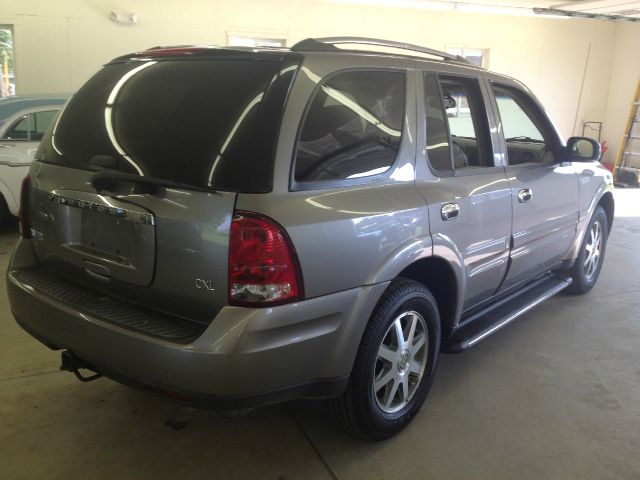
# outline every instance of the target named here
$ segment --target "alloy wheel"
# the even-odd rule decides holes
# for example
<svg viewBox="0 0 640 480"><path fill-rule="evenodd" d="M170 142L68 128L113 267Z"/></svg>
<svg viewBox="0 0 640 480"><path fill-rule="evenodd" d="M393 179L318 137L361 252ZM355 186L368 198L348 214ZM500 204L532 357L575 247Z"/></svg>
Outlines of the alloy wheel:
<svg viewBox="0 0 640 480"><path fill-rule="evenodd" d="M390 325L385 333L378 349L373 371L373 394L379 409L388 414L397 412L407 405L415 393L423 376L428 356L428 332L424 318L417 311L407 311L398 315Z"/></svg>
<svg viewBox="0 0 640 480"><path fill-rule="evenodd" d="M597 271L600 262L602 245L602 225L600 221L595 221L592 225L589 231L589 235L585 247L585 259L583 264L585 279L588 283L593 279Z"/></svg>

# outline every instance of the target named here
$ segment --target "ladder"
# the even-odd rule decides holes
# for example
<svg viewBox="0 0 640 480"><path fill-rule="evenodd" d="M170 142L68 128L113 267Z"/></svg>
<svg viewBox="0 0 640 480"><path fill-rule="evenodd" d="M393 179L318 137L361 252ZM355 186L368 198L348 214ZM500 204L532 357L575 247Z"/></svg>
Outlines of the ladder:
<svg viewBox="0 0 640 480"><path fill-rule="evenodd" d="M616 160L614 168L616 182L624 186L638 186L640 175L640 82L639 80L631 106L627 124L622 139Z"/></svg>

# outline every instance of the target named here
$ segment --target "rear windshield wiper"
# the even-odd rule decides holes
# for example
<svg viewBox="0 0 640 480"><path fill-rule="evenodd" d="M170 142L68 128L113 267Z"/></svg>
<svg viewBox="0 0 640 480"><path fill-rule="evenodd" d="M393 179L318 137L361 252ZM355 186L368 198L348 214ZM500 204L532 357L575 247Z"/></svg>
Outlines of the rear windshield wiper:
<svg viewBox="0 0 640 480"><path fill-rule="evenodd" d="M201 186L196 186L172 181L159 178L106 170L98 172L93 175L90 180L91 185L99 191L103 189L107 189L112 188L119 183L131 183L150 186L155 193L159 187L198 191L209 193L220 193L214 189Z"/></svg>
<svg viewBox="0 0 640 480"><path fill-rule="evenodd" d="M504 140L507 142L521 142L536 143L545 144L544 140L535 139L527 136L517 136L513 137L507 138Z"/></svg>

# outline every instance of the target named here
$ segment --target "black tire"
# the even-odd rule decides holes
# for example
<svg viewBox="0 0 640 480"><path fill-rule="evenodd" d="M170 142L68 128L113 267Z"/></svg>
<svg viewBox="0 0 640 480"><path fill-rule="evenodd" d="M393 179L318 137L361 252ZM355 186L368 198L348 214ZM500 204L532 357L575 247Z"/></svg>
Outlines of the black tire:
<svg viewBox="0 0 640 480"><path fill-rule="evenodd" d="M597 206L588 225L577 259L569 273L574 282L567 289L569 293L582 294L589 292L596 283L600 273L604 259L609 231L607 216L604 210L601 206ZM597 263L592 269L588 267L587 261L590 253L589 246L592 239L592 232L595 224L599 224L599 229L601 233L601 241Z"/></svg>
<svg viewBox="0 0 640 480"><path fill-rule="evenodd" d="M421 284L412 280L398 279L392 281L378 303L366 328L358 350L347 388L341 397L326 402L330 414L341 428L365 439L382 440L395 435L407 426L420 409L428 394L434 378L439 354L440 338L440 320L436 302L432 294ZM415 338L413 333L406 334L406 348L398 346L394 353L397 363L388 362L379 355L384 342L397 334L396 323L401 324L406 321L407 328L411 330L410 323L416 325L412 331L420 333ZM406 375L406 380L396 386L397 379L391 379L375 394L373 381L377 374L379 383L381 377ZM390 411L394 400L398 399L397 411L385 412L379 396L385 396ZM424 366L421 375L413 371L420 365ZM423 361L417 363L418 356ZM426 334L423 341L422 333Z"/></svg>

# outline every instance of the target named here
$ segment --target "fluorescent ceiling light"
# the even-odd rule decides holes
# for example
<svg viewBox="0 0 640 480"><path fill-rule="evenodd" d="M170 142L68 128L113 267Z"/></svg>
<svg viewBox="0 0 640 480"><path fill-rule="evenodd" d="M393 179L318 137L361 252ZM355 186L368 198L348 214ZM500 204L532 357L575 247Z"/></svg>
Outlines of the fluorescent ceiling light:
<svg viewBox="0 0 640 480"><path fill-rule="evenodd" d="M466 13L488 14L495 15L521 16L528 17L538 17L558 19L569 19L569 17L557 15L537 14L533 9L524 7L506 7L495 5L483 5L457 2L455 4L455 11Z"/></svg>

